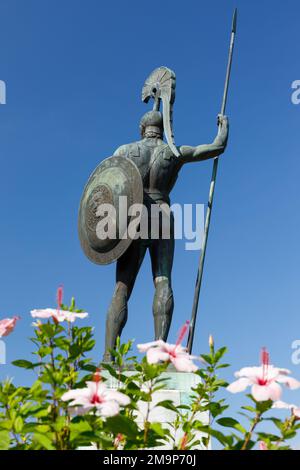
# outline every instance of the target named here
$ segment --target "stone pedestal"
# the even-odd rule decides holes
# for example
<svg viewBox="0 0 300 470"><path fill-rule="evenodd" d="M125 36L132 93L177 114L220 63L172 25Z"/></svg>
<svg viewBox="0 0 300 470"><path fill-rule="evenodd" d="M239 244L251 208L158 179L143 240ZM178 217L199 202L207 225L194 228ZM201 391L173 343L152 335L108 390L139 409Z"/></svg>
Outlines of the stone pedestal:
<svg viewBox="0 0 300 470"><path fill-rule="evenodd" d="M175 414L173 411L160 407L155 407L156 403L166 400L171 400L175 406L182 405L188 405L191 403L190 396L192 393L192 388L196 386L200 379L198 375L191 373L182 373L171 369L162 374L162 377L166 378L165 388L154 393L152 402L150 406L149 422L160 422L163 427L170 429L171 433L175 433L169 423L174 421ZM143 426L144 418L147 412L148 403L144 402L139 402L139 409L137 413L137 422L142 429ZM106 371L102 371L102 375L107 379L106 384L109 389L116 389L120 388L120 383ZM205 412L206 413L197 413L196 419L202 420L203 424L207 424L209 419L209 414ZM175 438L177 444L183 436L182 429L178 429L173 437ZM195 438L198 440L204 434L198 431L195 431ZM171 449L171 445L160 447L160 449ZM134 371L127 371L124 373L129 375L134 374ZM145 384L143 388L147 391L147 384ZM196 448L204 450L200 445Z"/></svg>

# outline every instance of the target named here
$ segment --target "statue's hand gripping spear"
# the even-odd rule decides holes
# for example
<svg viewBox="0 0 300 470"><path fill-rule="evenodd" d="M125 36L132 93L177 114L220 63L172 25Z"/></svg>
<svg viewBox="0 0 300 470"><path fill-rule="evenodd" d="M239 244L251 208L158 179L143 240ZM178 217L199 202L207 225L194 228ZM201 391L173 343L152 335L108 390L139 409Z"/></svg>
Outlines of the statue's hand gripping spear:
<svg viewBox="0 0 300 470"><path fill-rule="evenodd" d="M216 179L218 167L218 157L214 157L214 162L210 186L207 210L206 215L203 241L201 253L199 261L198 271L196 281L192 312L189 330L189 335L187 345L188 352L191 353L192 349L197 315L200 291L201 287L205 257L208 238L212 207L213 203ZM225 113L228 91L228 88L230 76L236 31L237 17L237 9L235 9L233 16L228 61L222 103L220 113L222 117Z"/></svg>

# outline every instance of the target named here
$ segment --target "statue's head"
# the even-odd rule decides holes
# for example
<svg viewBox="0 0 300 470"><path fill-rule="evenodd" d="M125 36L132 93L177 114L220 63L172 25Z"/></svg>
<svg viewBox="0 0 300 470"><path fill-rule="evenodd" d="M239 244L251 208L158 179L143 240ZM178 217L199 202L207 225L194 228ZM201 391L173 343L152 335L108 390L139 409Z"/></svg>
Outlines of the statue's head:
<svg viewBox="0 0 300 470"><path fill-rule="evenodd" d="M179 157L179 152L175 144L172 125L172 114L175 97L175 90L176 82L175 73L170 69L164 66L162 66L154 70L146 80L142 90L142 101L146 103L151 99L154 99L153 111L144 115L142 119L140 127L142 136L162 136L163 132L165 133L166 140L172 152L175 156ZM159 112L161 102L163 106L162 115Z"/></svg>
<svg viewBox="0 0 300 470"><path fill-rule="evenodd" d="M149 111L141 118L140 125L140 130L142 138L147 137L158 137L162 138L163 136L163 118L162 114L158 111Z"/></svg>

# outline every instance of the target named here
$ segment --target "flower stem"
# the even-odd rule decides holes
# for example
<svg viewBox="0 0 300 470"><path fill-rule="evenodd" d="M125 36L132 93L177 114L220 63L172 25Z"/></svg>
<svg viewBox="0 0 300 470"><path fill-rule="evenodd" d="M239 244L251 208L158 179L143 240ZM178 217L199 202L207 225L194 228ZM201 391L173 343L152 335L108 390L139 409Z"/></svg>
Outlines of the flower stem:
<svg viewBox="0 0 300 470"><path fill-rule="evenodd" d="M258 423L260 422L261 418L261 412L257 412L253 422L249 431L246 436L245 440L242 447L241 446L241 450L247 450L247 448L253 433Z"/></svg>
<svg viewBox="0 0 300 470"><path fill-rule="evenodd" d="M147 437L148 439L149 424L150 406L151 406L152 394L153 382L154 381L150 380L150 383L148 395L147 408L146 415L144 421L144 443L146 446Z"/></svg>

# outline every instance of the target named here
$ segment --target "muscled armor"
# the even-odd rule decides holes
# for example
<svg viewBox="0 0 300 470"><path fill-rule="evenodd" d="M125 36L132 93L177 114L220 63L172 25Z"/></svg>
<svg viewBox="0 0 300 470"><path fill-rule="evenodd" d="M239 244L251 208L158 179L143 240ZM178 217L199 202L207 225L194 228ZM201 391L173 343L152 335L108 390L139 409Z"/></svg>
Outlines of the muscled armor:
<svg viewBox="0 0 300 470"><path fill-rule="evenodd" d="M144 192L152 197L156 201L163 201L169 203L169 195L176 181L180 165L178 157L174 156L168 145L158 138L144 138L143 140L119 147L113 155L124 156L132 160L136 165L140 172L143 182Z"/></svg>

